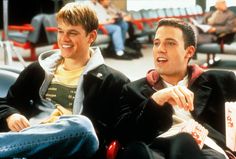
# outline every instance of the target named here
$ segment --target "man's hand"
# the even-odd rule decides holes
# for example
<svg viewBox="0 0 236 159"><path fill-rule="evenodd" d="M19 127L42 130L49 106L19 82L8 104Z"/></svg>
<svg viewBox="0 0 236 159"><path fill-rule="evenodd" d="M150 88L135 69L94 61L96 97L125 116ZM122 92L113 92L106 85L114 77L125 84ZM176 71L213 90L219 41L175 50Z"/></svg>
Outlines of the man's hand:
<svg viewBox="0 0 236 159"><path fill-rule="evenodd" d="M26 117L22 115L16 113L11 115L6 119L7 123L8 126L11 131L17 132L21 130L30 126L28 119L26 119Z"/></svg>
<svg viewBox="0 0 236 159"><path fill-rule="evenodd" d="M172 106L176 106L177 105L181 108L185 109L187 111L192 111L194 108L193 103L194 95L187 87L181 86L174 86L172 87L166 88L156 92L152 95L153 100L156 101L157 104L162 105L167 102L168 103L172 105Z"/></svg>
<svg viewBox="0 0 236 159"><path fill-rule="evenodd" d="M216 32L216 28L214 27L212 27L206 32L211 33L215 33Z"/></svg>

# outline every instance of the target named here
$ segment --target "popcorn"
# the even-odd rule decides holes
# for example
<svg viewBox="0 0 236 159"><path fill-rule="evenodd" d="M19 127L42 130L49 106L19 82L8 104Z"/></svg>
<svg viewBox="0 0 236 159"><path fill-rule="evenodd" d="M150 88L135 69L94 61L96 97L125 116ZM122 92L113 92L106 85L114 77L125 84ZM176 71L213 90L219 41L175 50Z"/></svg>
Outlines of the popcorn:
<svg viewBox="0 0 236 159"><path fill-rule="evenodd" d="M236 151L236 102L226 102L225 105L225 118L226 134L226 146L232 150L232 151Z"/></svg>
<svg viewBox="0 0 236 159"><path fill-rule="evenodd" d="M192 135L192 136L195 140L200 148L201 150L204 144L204 142L208 134L208 130L206 129L200 124L192 119L186 123L188 124L182 128L181 132L186 132Z"/></svg>

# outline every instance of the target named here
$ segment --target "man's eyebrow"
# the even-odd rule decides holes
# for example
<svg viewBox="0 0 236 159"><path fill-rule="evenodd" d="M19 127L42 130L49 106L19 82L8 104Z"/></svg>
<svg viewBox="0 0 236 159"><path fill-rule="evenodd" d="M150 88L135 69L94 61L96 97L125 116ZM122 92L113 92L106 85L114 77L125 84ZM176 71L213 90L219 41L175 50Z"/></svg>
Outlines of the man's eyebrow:
<svg viewBox="0 0 236 159"><path fill-rule="evenodd" d="M78 30L74 29L69 29L71 30L67 30L67 32L72 33L70 32L75 33L80 33ZM64 30L62 28L58 27L58 30Z"/></svg>
<svg viewBox="0 0 236 159"><path fill-rule="evenodd" d="M172 38L167 38L164 40L173 41L178 41Z"/></svg>
<svg viewBox="0 0 236 159"><path fill-rule="evenodd" d="M163 40L168 41L178 41L172 38L167 38ZM155 38L153 41L161 40L159 38Z"/></svg>

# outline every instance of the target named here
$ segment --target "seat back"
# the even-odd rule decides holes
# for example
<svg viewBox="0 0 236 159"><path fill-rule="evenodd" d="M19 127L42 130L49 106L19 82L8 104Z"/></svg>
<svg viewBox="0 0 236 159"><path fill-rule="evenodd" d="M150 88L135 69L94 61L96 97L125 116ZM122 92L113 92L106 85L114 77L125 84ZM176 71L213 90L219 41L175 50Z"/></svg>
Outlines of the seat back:
<svg viewBox="0 0 236 159"><path fill-rule="evenodd" d="M0 83L0 97L5 97L7 94L8 90L10 87L16 80L19 74L15 72L8 70L4 70L0 68L0 80L1 78Z"/></svg>
<svg viewBox="0 0 236 159"><path fill-rule="evenodd" d="M182 18L180 17L181 15L179 8L172 8L172 10L174 17L177 17Z"/></svg>
<svg viewBox="0 0 236 159"><path fill-rule="evenodd" d="M134 28L134 32L135 36L139 37L143 35L143 21L142 17L141 12L132 10L130 11L129 12L132 18L132 23Z"/></svg>
<svg viewBox="0 0 236 159"><path fill-rule="evenodd" d="M28 37L28 41L34 44L37 44L35 43L39 42L40 38L42 38L42 34L43 32L42 27L43 21L45 14L39 14L35 16L34 16L31 21L31 22L32 27L33 25L34 31L29 33Z"/></svg>
<svg viewBox="0 0 236 159"><path fill-rule="evenodd" d="M157 13L160 18L165 18L166 17L166 13L164 8L160 8L156 9Z"/></svg>
<svg viewBox="0 0 236 159"><path fill-rule="evenodd" d="M173 17L174 16L173 9L171 8L165 8L164 10L167 17Z"/></svg>
<svg viewBox="0 0 236 159"><path fill-rule="evenodd" d="M45 29L47 40L49 44L53 44L57 42L57 32L55 31L50 31L46 29L49 27L53 27L57 28L57 26L56 15L54 14L45 14L44 20L43 21L43 25Z"/></svg>
<svg viewBox="0 0 236 159"><path fill-rule="evenodd" d="M182 17L187 17L188 15L185 8L179 8L180 14Z"/></svg>

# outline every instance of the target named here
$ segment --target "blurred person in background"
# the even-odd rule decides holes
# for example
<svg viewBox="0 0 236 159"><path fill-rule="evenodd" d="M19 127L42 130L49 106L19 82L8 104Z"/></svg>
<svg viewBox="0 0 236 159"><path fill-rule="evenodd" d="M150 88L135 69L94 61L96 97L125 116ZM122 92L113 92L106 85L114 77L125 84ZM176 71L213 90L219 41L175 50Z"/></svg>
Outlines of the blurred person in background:
<svg viewBox="0 0 236 159"><path fill-rule="evenodd" d="M91 0L82 2L90 6L96 12L99 22L108 32L111 38L111 44L105 51L103 55L106 57L111 57L117 59L130 60L138 57L133 50L126 50L125 45L126 34L128 29L128 25L126 22L122 21L118 22L116 18L108 14L105 8L96 0Z"/></svg>
<svg viewBox="0 0 236 159"><path fill-rule="evenodd" d="M208 30L207 32L204 32L199 29L197 30L199 31L198 36L198 44L209 43L215 42L220 43L219 39L225 36L224 41L226 43L232 42L232 40L234 36L236 25L235 27L236 18L235 13L228 9L226 2L226 0L216 0L215 3L215 10L209 12L204 15L202 22L202 24L206 24L211 26ZM213 53L207 63L206 62L203 66L207 67L208 65L212 65L216 62L220 60L219 58L214 55ZM232 33L234 34L229 34Z"/></svg>
<svg viewBox="0 0 236 159"><path fill-rule="evenodd" d="M113 4L112 4L111 0L99 0L99 3L106 9L107 13L116 19L116 24L122 25L126 25L128 24L128 37L126 37L126 33L127 31L124 31L123 34L125 42L125 48L127 51L129 50L133 52L135 50L137 55L140 57L142 56L141 49L141 44L137 39L136 41L136 37L134 34L134 27L132 23L132 16L127 12L120 9ZM132 50L133 48L134 50Z"/></svg>

